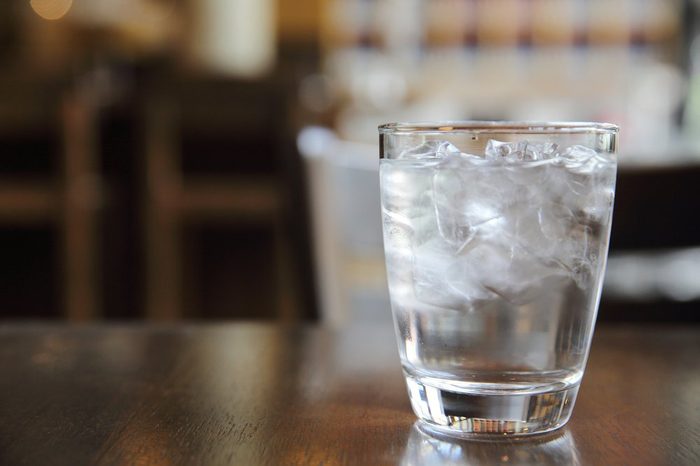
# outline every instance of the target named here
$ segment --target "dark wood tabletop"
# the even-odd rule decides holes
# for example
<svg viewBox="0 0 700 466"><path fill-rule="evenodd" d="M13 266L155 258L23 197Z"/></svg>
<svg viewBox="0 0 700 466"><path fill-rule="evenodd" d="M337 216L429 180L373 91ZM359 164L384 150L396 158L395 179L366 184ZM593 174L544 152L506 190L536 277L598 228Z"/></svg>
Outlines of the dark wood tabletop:
<svg viewBox="0 0 700 466"><path fill-rule="evenodd" d="M0 325L0 464L5 465L327 465L489 465L496 464L567 465L700 465L700 327L599 327L572 420L558 434L521 441L480 442L450 441L429 437L417 429L403 383L392 328L357 327L335 332L316 327L284 327L267 324L238 323L200 326L109 326L75 327L43 325Z"/></svg>

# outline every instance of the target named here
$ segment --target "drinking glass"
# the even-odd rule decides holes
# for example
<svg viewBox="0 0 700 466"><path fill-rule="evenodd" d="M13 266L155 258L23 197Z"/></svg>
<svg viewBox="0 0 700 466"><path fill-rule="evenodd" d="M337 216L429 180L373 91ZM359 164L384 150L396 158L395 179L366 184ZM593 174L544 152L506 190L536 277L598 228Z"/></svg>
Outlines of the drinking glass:
<svg viewBox="0 0 700 466"><path fill-rule="evenodd" d="M444 434L470 437L537 434L563 427L570 417L584 371L598 307L607 254L615 189L617 126L602 123L440 122L436 123L393 123L380 126L380 181L385 255L391 303L400 356L413 410L428 430Z"/></svg>

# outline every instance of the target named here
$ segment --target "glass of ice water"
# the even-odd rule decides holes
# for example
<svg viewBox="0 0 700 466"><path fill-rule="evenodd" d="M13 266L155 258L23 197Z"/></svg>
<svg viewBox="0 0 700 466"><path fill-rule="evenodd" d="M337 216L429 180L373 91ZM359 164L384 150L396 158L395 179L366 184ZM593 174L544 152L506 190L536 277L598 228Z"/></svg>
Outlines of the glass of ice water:
<svg viewBox="0 0 700 466"><path fill-rule="evenodd" d="M562 427L571 415L588 354L598 306L607 255L615 188L617 126L596 123L456 122L433 123L393 123L380 126L380 181L385 253L390 294L399 350L412 407L427 430L443 434L471 437L538 434Z"/></svg>

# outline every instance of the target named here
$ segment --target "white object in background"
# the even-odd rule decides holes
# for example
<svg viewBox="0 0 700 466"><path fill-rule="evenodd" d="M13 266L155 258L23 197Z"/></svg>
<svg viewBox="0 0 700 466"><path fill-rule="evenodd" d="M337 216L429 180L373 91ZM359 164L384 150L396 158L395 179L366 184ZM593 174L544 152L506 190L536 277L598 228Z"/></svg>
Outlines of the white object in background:
<svg viewBox="0 0 700 466"><path fill-rule="evenodd" d="M688 96L686 104L684 119L684 133L687 138L696 144L700 143L700 34L697 34L691 42L690 53L690 63L691 67L690 71L688 87Z"/></svg>
<svg viewBox="0 0 700 466"><path fill-rule="evenodd" d="M390 55L401 57L411 60L419 54L421 42L423 37L424 6L422 0L377 0L375 5L373 33L380 37L385 50Z"/></svg>
<svg viewBox="0 0 700 466"><path fill-rule="evenodd" d="M192 39L192 52L197 62L211 70L234 76L247 77L257 77L271 70L276 57L276 13L273 0L200 0L192 3L195 13L194 33Z"/></svg>
<svg viewBox="0 0 700 466"><path fill-rule="evenodd" d="M303 157L308 180L317 286L321 317L324 324L337 328L353 322L389 322L391 318L382 242L378 171L378 148L374 145L339 140L331 130L317 127L309 127L302 130L297 139L298 148Z"/></svg>
<svg viewBox="0 0 700 466"><path fill-rule="evenodd" d="M678 67L659 63L651 62L637 67L637 72L631 76L627 83L627 120L624 127L626 151L636 157L658 159L666 157L668 146L676 144L679 139L674 118L675 114L685 99L688 82Z"/></svg>
<svg viewBox="0 0 700 466"><path fill-rule="evenodd" d="M606 297L640 301L652 300L662 298L678 301L688 301L700 299L700 248L688 248L661 252L644 252L617 254L611 255L608 261L605 281L603 290Z"/></svg>

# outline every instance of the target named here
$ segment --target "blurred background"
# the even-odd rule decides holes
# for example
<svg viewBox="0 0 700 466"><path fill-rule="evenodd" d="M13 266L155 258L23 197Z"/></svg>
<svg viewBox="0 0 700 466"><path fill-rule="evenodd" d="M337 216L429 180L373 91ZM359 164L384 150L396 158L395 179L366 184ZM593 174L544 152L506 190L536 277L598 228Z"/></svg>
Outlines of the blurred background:
<svg viewBox="0 0 700 466"><path fill-rule="evenodd" d="M153 320L253 318L291 320L321 319L335 326L355 320L390 320L382 254L377 172L377 124L391 120L478 119L602 120L622 126L620 165L611 254L599 319L606 321L700 321L700 124L700 0L16 0L0 2L0 319Z"/></svg>

